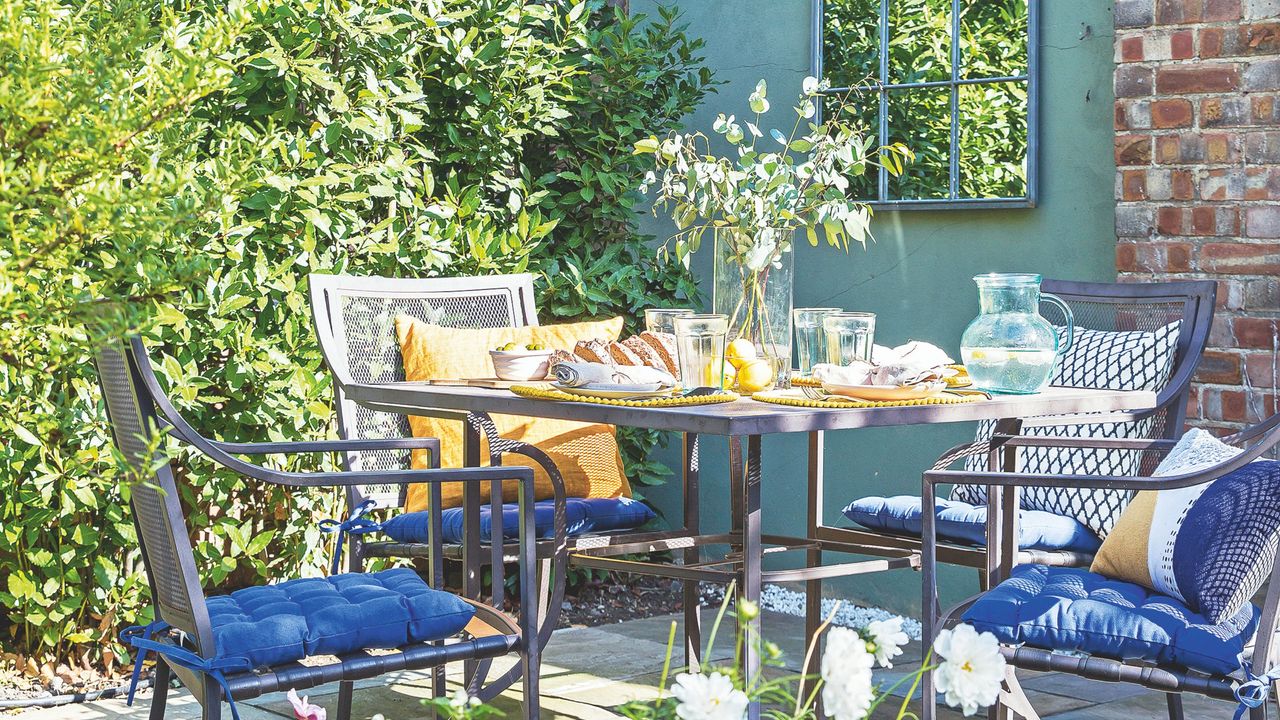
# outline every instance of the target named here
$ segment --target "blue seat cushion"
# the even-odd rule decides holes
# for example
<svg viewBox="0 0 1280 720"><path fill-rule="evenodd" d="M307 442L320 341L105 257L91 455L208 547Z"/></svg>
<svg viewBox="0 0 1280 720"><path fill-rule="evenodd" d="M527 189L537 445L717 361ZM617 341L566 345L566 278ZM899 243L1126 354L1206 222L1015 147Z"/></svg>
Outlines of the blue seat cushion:
<svg viewBox="0 0 1280 720"><path fill-rule="evenodd" d="M294 579L274 585L250 587L207 599L217 658L246 657L254 667L274 666L316 655L339 655L363 649L394 649L420 642L446 638L462 631L475 613L474 607L451 594L430 588L411 568L398 568L379 572L342 574L323 578Z"/></svg>
<svg viewBox="0 0 1280 720"><path fill-rule="evenodd" d="M1201 615L1193 613L1178 601L1131 583L1107 579L1084 569L1027 565L1016 567L1010 578L982 596L962 617L980 631L991 631L1003 644L1024 644L1042 649L1075 651L1122 660L1143 660L1166 667L1170 665L1225 676L1240 669L1243 651L1256 630L1260 613L1256 607L1247 603L1233 617L1214 625Z"/></svg>
<svg viewBox="0 0 1280 720"><path fill-rule="evenodd" d="M629 498L566 498L566 534L570 536L637 528L655 517L654 512L642 502ZM383 532L398 542L428 542L429 510L397 515L381 525ZM534 504L535 535L540 539L554 538L554 500L541 500ZM463 538L463 508L449 508L441 513L442 540L446 543L461 543ZM519 507L515 502L503 505L502 532L507 540L518 539ZM489 542L491 537L491 505L482 505L480 512L480 533L482 542Z"/></svg>
<svg viewBox="0 0 1280 720"><path fill-rule="evenodd" d="M1092 555L1102 542L1094 533L1076 519L1039 510L1023 510L1019 511L1019 548L1024 549L1073 551ZM856 500L843 509L843 514L852 521L869 529L918 536L922 533L921 500L916 496L896 496L891 498L869 497ZM973 505L955 500L937 499L935 505L938 538L957 543L985 546L987 511L986 505Z"/></svg>

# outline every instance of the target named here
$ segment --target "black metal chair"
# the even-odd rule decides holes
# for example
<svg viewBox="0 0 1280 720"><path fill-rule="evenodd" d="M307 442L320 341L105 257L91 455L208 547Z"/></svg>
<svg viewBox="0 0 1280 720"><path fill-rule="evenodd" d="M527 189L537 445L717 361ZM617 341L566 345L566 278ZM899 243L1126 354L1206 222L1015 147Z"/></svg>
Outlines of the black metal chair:
<svg viewBox="0 0 1280 720"><path fill-rule="evenodd" d="M1204 484L1233 472L1280 445L1280 412L1257 425L1222 440L1244 451L1230 460L1192 473L1159 477L1068 475L932 470L923 475L923 492L927 497L943 484L970 483L998 490L1003 497L987 501L1015 503L1020 488L1095 488L1126 492L1169 490ZM1184 720L1181 693L1191 693L1224 700L1238 700L1237 693L1247 683L1242 677L1216 676L1176 667L1167 667L1141 660L1123 660L1046 647L1022 645L1001 647L1010 668L1064 673L1098 681L1130 683L1166 693L1170 720ZM1026 448L1049 447L1105 450L1133 455L1140 454L1144 465L1157 462L1177 444L1173 439L1118 439L996 436L992 442L993 452L1003 454ZM1280 564L1273 555L1270 578L1251 652L1247 659L1260 680L1250 692L1274 689L1275 681L1268 675L1278 658L1275 639L1280 611ZM924 514L922 573L924 581L923 634L926 643L936 636L937 630L954 623L983 593L970 598L941 613L935 580L939 556L934 517ZM1034 711L1010 669L1001 706L992 709L990 717L1003 719L1013 714L1035 718ZM1265 703L1250 710L1250 720L1264 720L1268 715ZM923 698L933 698L933 679L929 673L922 682ZM1008 520L1000 530L1006 541L1016 533L1016 521ZM1008 555L1000 563L998 574L1007 577L1013 566ZM935 717L933 704L925 701L923 720Z"/></svg>
<svg viewBox="0 0 1280 720"><path fill-rule="evenodd" d="M932 465L938 471L964 459L967 471L1031 466L1041 472L1055 474L1095 472L1094 468L1113 465L1110 448L1077 449L1058 453L1042 446L1021 448L1015 453L998 453L990 441L995 434L1062 437L1097 436L1114 438L1173 439L1182 433L1192 377L1206 346L1215 307L1216 282L1210 281L1182 281L1159 283L1088 283L1046 279L1041 288L1062 298L1072 310L1077 330L1156 333L1171 323L1180 322L1170 370L1165 381L1157 388L1157 404L1152 408L1140 411L1024 419L1000 425L983 423L974 442L952 447ZM831 527L822 529L829 537L859 545L869 554L918 557L923 549L920 537L885 531ZM935 552L941 562L989 570L987 550L981 547L940 540ZM1065 566L1089 565L1092 555L1076 551L1023 549L1018 552L1018 562ZM985 502L985 488L958 483L952 494L968 493L959 499L979 505ZM1117 492L1100 498L1110 513L1119 512L1128 501L1127 493ZM1090 374L1088 357L1080 367L1061 369L1065 376L1083 378ZM1132 464L1133 474L1150 473L1154 463ZM1057 321L1056 310L1046 304L1045 315L1052 321ZM1072 384L1089 387L1088 380Z"/></svg>
<svg viewBox="0 0 1280 720"><path fill-rule="evenodd" d="M400 670L442 667L446 662L475 661L486 671L493 658L515 652L521 658L515 673L523 676L523 718L539 717L540 643L536 641L535 553L532 469L522 467L324 472L283 472L245 461L235 455L307 453L336 453L422 447L438 452L438 443L431 439L336 441L246 444L207 440L185 421L167 398L150 365L141 339L108 343L97 354L96 361L113 433L131 484L130 504L142 549L157 622L128 634L126 639L140 649L158 654L150 718L164 718L170 673L176 675L202 705L204 719L221 718L221 703L245 699L292 688L303 689L330 682L339 682L338 719L350 718L353 681ZM291 662L263 667L249 667L246 658L221 657L215 645L215 629L197 570L172 468L158 449L157 433L165 433L190 446L211 461L254 480L295 488L344 487L372 484L428 483L437 488L442 482L491 483L493 497L501 498L503 480L519 482L519 540L516 554L521 584L521 613L518 620L471 598L461 598L475 613L464 630L453 638L424 640L393 648L399 652L368 653L371 648L353 649L327 664ZM507 686L494 684L469 689L487 701ZM445 693L442 673L436 672L433 691L438 697ZM437 583L411 576L415 592ZM493 519L500 531L501 517Z"/></svg>

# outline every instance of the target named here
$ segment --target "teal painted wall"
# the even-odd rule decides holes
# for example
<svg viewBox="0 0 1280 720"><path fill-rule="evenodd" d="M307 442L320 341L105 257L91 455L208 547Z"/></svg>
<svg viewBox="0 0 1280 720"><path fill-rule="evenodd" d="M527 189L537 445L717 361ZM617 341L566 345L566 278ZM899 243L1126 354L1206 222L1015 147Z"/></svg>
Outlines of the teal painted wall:
<svg viewBox="0 0 1280 720"><path fill-rule="evenodd" d="M891 345L915 339L935 342L957 356L960 333L978 311L972 275L993 271L1032 271L1055 277L1082 280L1114 280L1114 162L1112 154L1112 6L1103 0L1041 0L1041 187L1038 207L1029 209L884 212L877 214L873 227L876 243L847 253L802 245L797 249L795 306L835 306L878 313L877 342ZM766 78L777 124L787 122L788 107L810 69L812 0L679 0L691 32L705 38L707 63L725 83L687 123L687 128L707 131L717 112L746 114L746 98L759 78ZM972 436L971 424L920 428L882 429L828 434L826 521L834 525L849 498L867 495L919 494L919 475L943 449ZM805 518L805 448L803 438L767 437L764 441L764 503L766 532L800 532ZM894 571L841 581L833 590L857 600L915 614L920 604L919 576L910 571ZM724 529L727 524L727 452L723 438L708 438L704 448L702 505L705 530ZM680 519L679 479L648 494L673 521ZM972 572L955 569L943 576L948 596L959 597L977 587ZM709 294L709 255L704 253L693 262ZM660 238L670 235L670 224L649 218L646 228ZM654 0L631 0L632 12L652 11ZM670 450L663 456L673 468L679 465L678 456Z"/></svg>

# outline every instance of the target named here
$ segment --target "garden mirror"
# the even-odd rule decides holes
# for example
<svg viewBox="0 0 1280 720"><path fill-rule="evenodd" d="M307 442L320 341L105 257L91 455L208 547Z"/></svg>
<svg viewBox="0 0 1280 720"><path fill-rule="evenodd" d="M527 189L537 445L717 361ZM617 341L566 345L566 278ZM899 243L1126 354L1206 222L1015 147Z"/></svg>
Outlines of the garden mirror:
<svg viewBox="0 0 1280 720"><path fill-rule="evenodd" d="M857 122L878 145L902 142L914 152L915 158L899 177L871 168L852 189L859 197L880 205L927 208L1034 206L1036 194L1036 0L815 0L814 74L830 81L829 94L861 93Z"/></svg>

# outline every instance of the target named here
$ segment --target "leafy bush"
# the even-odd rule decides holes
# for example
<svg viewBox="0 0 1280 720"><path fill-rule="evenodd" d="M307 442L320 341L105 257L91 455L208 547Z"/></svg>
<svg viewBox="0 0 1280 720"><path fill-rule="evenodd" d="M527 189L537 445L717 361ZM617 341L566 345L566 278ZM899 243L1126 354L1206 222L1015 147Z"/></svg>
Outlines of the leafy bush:
<svg viewBox="0 0 1280 720"><path fill-rule="evenodd" d="M137 321L155 348L159 371L177 402L202 432L228 440L282 440L333 435L332 390L310 327L304 274L314 271L403 276L532 271L540 273L540 306L561 319L624 313L694 292L684 268L653 262L635 228L632 191L649 167L629 152L632 137L669 130L711 87L696 50L670 12L649 22L616 14L599 0L546 4L515 0L403 0L368 3L262 0L237 21L195 13L118 29L155 56L150 67L193 83L181 102L161 102L175 119L147 126L148 114L119 113L145 129L130 141L139 151L107 167L102 181L129 187L153 165L160 176L138 200L74 187L65 203L127 214L125 206L157 209L156 217L131 229L106 222L74 237L51 225L63 253L39 253L27 241L0 248L4 277L39 277L36 282L0 285L0 330L22 338L5 345L4 403L19 410L0 424L14 440L0 446L0 474L13 486L0 509L0 571L11 579L0 595L9 617L0 645L30 656L111 664L113 627L145 614L144 583L113 468L87 350L95 340L69 305L110 297L116 322ZM324 553L314 521L336 511L336 494L293 494L246 483L199 460L184 464L179 483L207 586L226 589L316 569ZM42 58L82 84L86 106L138 74L139 60L95 52L66 54L45 48ZM26 206L27 215L9 214L17 237L43 227L37 209L48 201L0 184L0 207ZM26 12L63 25L87 44L102 33L52 0L27 0ZM630 435L625 452L642 484L658 471L643 460L655 436ZM0 83L0 112L16 113L32 91ZM131 0L98 3L112 17L148 17ZM0 163L14 163L22 151L9 136L0 138ZM329 458L288 459L290 470L323 467ZM11 41L0 49L6 64L22 57ZM185 27L182 42L166 40L173 26ZM94 62L110 64L107 74L84 72Z"/></svg>

